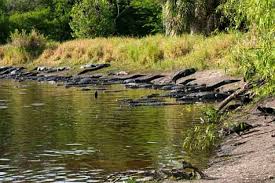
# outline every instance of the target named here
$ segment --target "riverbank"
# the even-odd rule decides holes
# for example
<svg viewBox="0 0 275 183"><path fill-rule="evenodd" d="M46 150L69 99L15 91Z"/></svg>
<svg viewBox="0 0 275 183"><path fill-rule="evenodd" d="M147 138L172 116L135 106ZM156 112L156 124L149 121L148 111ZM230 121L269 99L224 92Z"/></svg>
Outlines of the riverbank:
<svg viewBox="0 0 275 183"><path fill-rule="evenodd" d="M221 145L217 153L217 155L210 164L210 167L204 172L211 177L216 178L216 182L274 182L275 180L275 115L261 112L257 108L260 106L267 107L275 109L275 97L270 97L255 104L248 109L239 111L239 112L231 117L231 120L238 122L245 122L255 127L250 130L240 135L234 134L226 138Z"/></svg>
<svg viewBox="0 0 275 183"><path fill-rule="evenodd" d="M0 67L0 77L3 79L14 79L21 82L22 81L33 80L67 87L78 87L84 91L91 91L93 86L101 86L113 84L122 84L127 88L150 88L164 90L168 93L161 95L155 95L145 96L139 99L132 99L121 101L125 105L129 105L134 107L141 106L172 105L181 105L200 102L216 102L221 101L228 97L233 93L244 86L245 82L240 78L227 76L223 70L213 70L197 71L193 68L179 70L176 72L150 74L128 73L124 71L110 72L111 65L107 64L92 64L90 65L83 65L79 71L70 71L70 67L38 67L30 71L20 67ZM242 111L227 120L230 123L235 122L240 123L245 122L255 127L239 136L234 133L228 136L221 145L217 154L211 163L209 168L204 172L210 177L215 179L210 181L220 182L249 181L271 181L273 176L274 164L272 160L274 148L274 144L272 144L274 129L274 117L260 114L262 113L256 110L258 105L268 106L274 108L274 98L271 98L269 103L264 102L256 104L243 115L242 102L248 95L243 95L237 97L238 109ZM176 102L167 102L162 98L175 98ZM263 165L260 173L259 171L259 165Z"/></svg>
<svg viewBox="0 0 275 183"><path fill-rule="evenodd" d="M191 181L194 182L204 183L209 182L242 183L275 182L275 145L274 141L275 135L275 118L274 114L263 113L257 109L259 106L275 108L275 97L269 97L254 104L248 108L239 110L236 114L232 115L229 120L233 120L237 122L244 122L254 126L252 129L240 135L234 134L227 136L223 141L217 150L217 154L213 157L209 164L209 168L204 171L208 178L209 179L203 180ZM168 183L172 183L174 181L165 181Z"/></svg>
<svg viewBox="0 0 275 183"><path fill-rule="evenodd" d="M151 95L140 98L121 101L125 105L136 106L181 105L202 102L219 102L225 99L245 85L243 78L237 76L233 77L228 75L241 71L237 62L232 62L229 58L233 55L230 51L236 44L236 35L228 34L224 34L207 38L200 36L186 36L171 38L160 36L153 36L140 39L128 38L102 38L90 40L76 40L63 43L54 43L47 47L38 55L34 55L15 44L2 46L0 50L1 65L16 65L16 67L6 66L0 68L0 79L14 79L20 82L30 80L68 87L77 87L84 91L93 91L92 87L114 84L122 84L127 88L152 88L166 91L165 95ZM233 134L227 137L220 147L228 149L216 157L219 161L214 161L206 172L211 177L218 177L217 182L229 180L233 182L251 177L250 181L271 181L270 169L264 169L262 174L256 177L257 165L269 166L268 162L261 159L263 152L246 152L245 149L256 148L263 150L257 144L261 145L266 140L273 140L266 136L260 136L260 142L257 135L251 137L246 143L242 142L243 138ZM266 127L259 125L249 118L262 119L255 116L252 109L249 114L241 115L248 118L242 121L239 117L232 117L232 122L246 122L255 127L249 133L254 130L265 130L270 128L274 129L273 123ZM250 94L246 93L237 97L233 104L227 110L231 111L244 105L246 100L250 100ZM266 151L271 156L273 146L268 146L272 143L266 143ZM247 167L248 174L231 170ZM163 98L174 98L176 102L166 102ZM255 164L250 164L250 158L255 159ZM234 159L236 153L239 159ZM245 160L241 159L243 153ZM230 161L224 162L224 158ZM231 169L232 163L235 168Z"/></svg>

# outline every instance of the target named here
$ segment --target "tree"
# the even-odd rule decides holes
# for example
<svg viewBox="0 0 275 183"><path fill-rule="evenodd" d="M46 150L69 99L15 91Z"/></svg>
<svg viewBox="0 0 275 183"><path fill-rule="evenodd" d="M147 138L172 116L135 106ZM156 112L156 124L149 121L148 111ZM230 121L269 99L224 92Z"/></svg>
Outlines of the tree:
<svg viewBox="0 0 275 183"><path fill-rule="evenodd" d="M71 15L72 19L73 20L69 23L73 31L73 37L78 37L82 38L102 36L107 36L113 34L115 29L114 28L114 19L112 10L113 10L112 4L106 0L83 0L82 2L78 3L76 3L72 9Z"/></svg>
<svg viewBox="0 0 275 183"><path fill-rule="evenodd" d="M6 7L9 13L9 14L13 14L15 12L21 12L19 13L25 12L32 11L36 9L45 8L49 7L51 5L52 1L53 0L6 0Z"/></svg>
<svg viewBox="0 0 275 183"><path fill-rule="evenodd" d="M185 32L190 33L200 33L207 34L214 30L217 26L218 18L216 12L216 8L219 6L220 2L219 0L161 0L162 5L163 9L163 23L165 30L166 35L177 35L181 34Z"/></svg>
<svg viewBox="0 0 275 183"><path fill-rule="evenodd" d="M144 36L150 34L154 34L160 32L162 32L161 7L159 3L158 2L157 4L155 0L134 0L130 1L118 1L120 2L116 7L114 11L115 15L115 19L116 35Z"/></svg>
<svg viewBox="0 0 275 183"><path fill-rule="evenodd" d="M68 39L72 38L72 30L69 24L70 22L71 16L71 12L73 5L78 1L76 0L53 0L51 7L51 14L52 18L51 18L50 22L52 26L51 32L50 34L52 39L63 41Z"/></svg>
<svg viewBox="0 0 275 183"><path fill-rule="evenodd" d="M12 32L17 29L21 31L21 30L25 30L29 33L33 29L35 29L44 34L47 35L51 34L51 30L50 32L52 26L50 22L51 18L51 13L50 8L44 8L42 9L37 9L35 10L22 13L17 12L13 14L9 17L9 26L10 32Z"/></svg>
<svg viewBox="0 0 275 183"><path fill-rule="evenodd" d="M8 24L8 20L5 10L5 4L4 0L0 0L0 43L4 43L5 42L8 35L8 31L9 32L7 24Z"/></svg>

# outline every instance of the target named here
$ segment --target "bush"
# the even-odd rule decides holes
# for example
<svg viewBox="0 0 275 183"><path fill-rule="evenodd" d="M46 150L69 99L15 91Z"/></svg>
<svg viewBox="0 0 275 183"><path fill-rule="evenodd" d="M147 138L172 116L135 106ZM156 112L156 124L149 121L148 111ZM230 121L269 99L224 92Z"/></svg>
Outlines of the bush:
<svg viewBox="0 0 275 183"><path fill-rule="evenodd" d="M192 129L188 130L186 134L185 135L183 146L184 147L186 151L192 151L194 150L199 151L212 150L215 146L219 140L218 127L216 124L208 124L195 125Z"/></svg>
<svg viewBox="0 0 275 183"><path fill-rule="evenodd" d="M16 65L16 66L25 64L26 63L31 60L30 54L25 50L17 47L14 47L10 45L5 45L0 52L1 65Z"/></svg>
<svg viewBox="0 0 275 183"><path fill-rule="evenodd" d="M274 74L275 70L274 39L274 19L275 15L274 10L274 0L266 0L262 1L256 0L245 0L241 1L235 0L227 0L223 7L224 14L235 24L237 29L244 23L250 30L246 35L246 37L241 39L235 49L233 55L232 60L240 64L240 70L244 73L244 77L249 80L257 80L262 79L266 81L266 85L256 90L263 95L270 95L275 93L275 76Z"/></svg>
<svg viewBox="0 0 275 183"><path fill-rule="evenodd" d="M15 30L15 32L11 33L10 38L9 44L6 45L1 47L0 52L0 58L3 64L9 65L13 65L24 64L38 57L44 50L44 49L49 47L47 41L47 39L41 34L34 30L33 30L29 33L28 33L24 30L21 31Z"/></svg>
<svg viewBox="0 0 275 183"><path fill-rule="evenodd" d="M22 32L17 31L19 30L15 30L15 32L11 33L10 37L11 39L10 45L27 51L31 56L36 57L41 54L46 47L47 41L45 37L41 34L35 30L33 30L29 33L25 33L27 32L24 30L22 30Z"/></svg>
<svg viewBox="0 0 275 183"><path fill-rule="evenodd" d="M103 36L107 36L114 33L114 23L112 11L112 7L110 3L104 0L93 1L85 0L80 3L76 4L72 9L72 14L71 12L72 20L70 23L70 25L73 31L73 35L74 37L85 38Z"/></svg>

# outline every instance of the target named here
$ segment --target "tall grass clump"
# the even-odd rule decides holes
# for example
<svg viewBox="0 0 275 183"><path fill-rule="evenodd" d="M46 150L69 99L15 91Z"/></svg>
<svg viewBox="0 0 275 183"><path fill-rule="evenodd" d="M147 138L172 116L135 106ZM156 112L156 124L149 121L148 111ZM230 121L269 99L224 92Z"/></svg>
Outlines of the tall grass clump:
<svg viewBox="0 0 275 183"><path fill-rule="evenodd" d="M1 53L1 62L5 64L11 65L24 64L29 62L33 60L39 56L46 48L48 43L47 39L41 34L35 30L33 30L29 33L28 33L24 30L20 31L16 30L12 34L11 32L10 39L7 45L3 46L0 51Z"/></svg>

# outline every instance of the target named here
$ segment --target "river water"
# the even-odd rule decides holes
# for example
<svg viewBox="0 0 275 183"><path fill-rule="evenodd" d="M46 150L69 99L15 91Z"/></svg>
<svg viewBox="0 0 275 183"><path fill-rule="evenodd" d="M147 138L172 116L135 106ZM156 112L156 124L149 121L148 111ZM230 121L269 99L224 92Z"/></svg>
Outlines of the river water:
<svg viewBox="0 0 275 183"><path fill-rule="evenodd" d="M201 167L206 165L208 154L196 154L196 152L187 153L182 150L183 136L190 127L199 122L201 105L190 105L130 107L122 104L119 100L131 98L137 98L154 93L160 93L160 91L144 89L126 90L122 85L96 87L99 93L98 99L94 98L94 91L82 91L78 88L72 88L66 89L61 86L29 82L20 83L11 81L0 81L0 182L6 181L11 182L32 182L102 182L102 177L114 172L150 168L157 169L168 165L179 166L179 162L184 158Z"/></svg>

